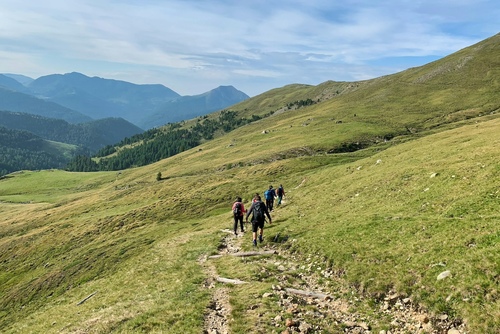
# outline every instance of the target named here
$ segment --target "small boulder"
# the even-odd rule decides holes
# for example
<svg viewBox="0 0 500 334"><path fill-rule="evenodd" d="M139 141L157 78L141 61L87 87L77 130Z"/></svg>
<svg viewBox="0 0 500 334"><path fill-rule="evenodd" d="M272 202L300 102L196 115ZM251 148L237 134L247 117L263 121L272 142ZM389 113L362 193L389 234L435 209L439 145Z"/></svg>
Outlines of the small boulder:
<svg viewBox="0 0 500 334"><path fill-rule="evenodd" d="M450 276L451 276L451 272L448 270L443 272L442 272L437 276L437 280L442 280Z"/></svg>

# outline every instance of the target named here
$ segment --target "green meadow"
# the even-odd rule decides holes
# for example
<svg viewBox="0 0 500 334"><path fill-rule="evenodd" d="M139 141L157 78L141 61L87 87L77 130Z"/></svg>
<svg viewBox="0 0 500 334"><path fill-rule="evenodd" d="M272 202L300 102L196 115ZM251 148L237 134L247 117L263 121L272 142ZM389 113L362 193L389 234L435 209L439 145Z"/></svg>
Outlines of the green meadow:
<svg viewBox="0 0 500 334"><path fill-rule="evenodd" d="M357 298L351 308L377 319L370 324L373 334L390 327L390 320L376 313L385 296L396 293L407 298L436 318L443 314L466 323L469 333L497 333L500 326L500 231L499 227L500 183L500 34L430 64L385 77L356 83L327 82L318 86L292 85L269 91L233 107L243 118L261 114L268 116L209 141L200 146L154 164L119 172L73 173L59 170L21 171L0 179L0 326L3 333L203 333L205 312L212 298L210 290L203 287L207 275L199 258L217 254L225 231L232 228L231 206L236 196L241 196L248 207L255 192L261 193L270 185L284 184L286 193L284 204L272 212L273 224L265 227L265 242L258 248L277 248L280 260L292 255L301 262L314 257L318 273L327 268L337 275L320 281L340 298ZM228 285L231 307L230 331L236 333L261 333L282 332L285 328L272 327L269 320L277 313L277 304L259 299L284 274L275 266L266 266L257 260L223 257L212 261L219 275L252 282L246 285ZM287 104L308 99L316 101L313 105L288 109ZM246 233L241 250L252 251L251 237ZM287 236L286 242L275 243L271 238L276 235ZM447 269L452 274L441 281L436 277ZM290 282L299 274L290 272ZM332 325L328 332L341 331ZM159 171L163 180L155 179Z"/></svg>

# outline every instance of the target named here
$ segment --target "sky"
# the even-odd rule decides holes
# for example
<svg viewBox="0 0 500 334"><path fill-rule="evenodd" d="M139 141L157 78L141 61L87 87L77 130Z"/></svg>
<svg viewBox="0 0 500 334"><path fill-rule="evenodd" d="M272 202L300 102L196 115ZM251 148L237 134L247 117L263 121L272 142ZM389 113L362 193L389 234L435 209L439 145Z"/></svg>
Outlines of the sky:
<svg viewBox="0 0 500 334"><path fill-rule="evenodd" d="M500 32L500 6L496 0L225 0L0 0L0 73L23 74L34 79L45 75L78 72L86 75L126 81L138 84L162 84L182 95L199 95L220 86L231 85L252 97L272 89L295 83L316 85L326 81L359 81L394 73L413 67L426 64L481 41Z"/></svg>

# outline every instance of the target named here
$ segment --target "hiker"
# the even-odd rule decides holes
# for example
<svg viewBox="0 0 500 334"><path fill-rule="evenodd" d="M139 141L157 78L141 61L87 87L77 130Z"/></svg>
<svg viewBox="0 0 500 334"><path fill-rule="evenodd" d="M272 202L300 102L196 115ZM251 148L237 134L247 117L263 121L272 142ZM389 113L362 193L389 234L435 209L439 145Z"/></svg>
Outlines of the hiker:
<svg viewBox="0 0 500 334"><path fill-rule="evenodd" d="M264 196L266 200L266 205L270 212L273 211L274 201L276 194L275 190L274 190L272 185L270 185L268 191L267 189L264 193Z"/></svg>
<svg viewBox="0 0 500 334"><path fill-rule="evenodd" d="M241 232L244 233L244 224L243 220L244 214L246 211L242 202L242 198L241 197L237 197L235 202L233 203L232 207L234 222L234 227L233 225L235 235L238 235L237 231L238 223L239 221L241 229Z"/></svg>
<svg viewBox="0 0 500 334"><path fill-rule="evenodd" d="M276 192L277 196L277 206L279 206L281 204L282 200L285 195L285 192L282 184L281 183Z"/></svg>
<svg viewBox="0 0 500 334"><path fill-rule="evenodd" d="M260 196L259 193L255 193L253 200L252 198L252 203L256 202L257 201L256 198Z"/></svg>
<svg viewBox="0 0 500 334"><path fill-rule="evenodd" d="M272 223L272 219L266 206L261 200L260 195L256 194L254 198L254 201L251 206L246 215L246 220L248 223L248 217L252 212L252 229L253 245L256 246L257 244L257 233L260 228L259 235L259 242L263 242L263 232L265 221L265 215L267 215L270 224Z"/></svg>

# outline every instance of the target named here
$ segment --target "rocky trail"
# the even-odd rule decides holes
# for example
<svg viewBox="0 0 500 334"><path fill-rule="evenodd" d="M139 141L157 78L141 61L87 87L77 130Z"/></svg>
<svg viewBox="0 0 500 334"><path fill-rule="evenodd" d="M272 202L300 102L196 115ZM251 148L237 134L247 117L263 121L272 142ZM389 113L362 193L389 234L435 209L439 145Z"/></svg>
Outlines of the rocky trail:
<svg viewBox="0 0 500 334"><path fill-rule="evenodd" d="M231 317L231 306L229 301L230 287L223 283L240 284L252 284L252 282L244 282L236 278L226 278L218 276L215 265L210 262L212 258L224 256L239 256L255 259L252 265L260 265L261 274L265 277L274 276L279 282L272 286L272 291L263 294L261 298L278 298L280 312L272 316L272 326L276 328L273 333L289 334L294 333L332 333L332 327L335 333L374 333L372 327L381 318L387 319L390 328L377 330L377 334L423 333L467 334L464 323L450 320L446 314L433 317L412 303L411 298L405 298L395 293L386 297L380 305L371 310L355 308L361 297L354 293L346 293L346 291L335 291L340 285L326 283L340 280L339 274L328 268L321 268L323 262L311 256L306 261L286 252L277 242L265 242L253 252L241 252L242 242L251 242L248 234L235 236L231 230L224 230L224 235L217 255L200 259L200 263L203 267L207 276L204 287L212 291L212 300L206 311L204 333L209 334L221 334L232 333L229 325ZM270 273L268 268L274 268Z"/></svg>

